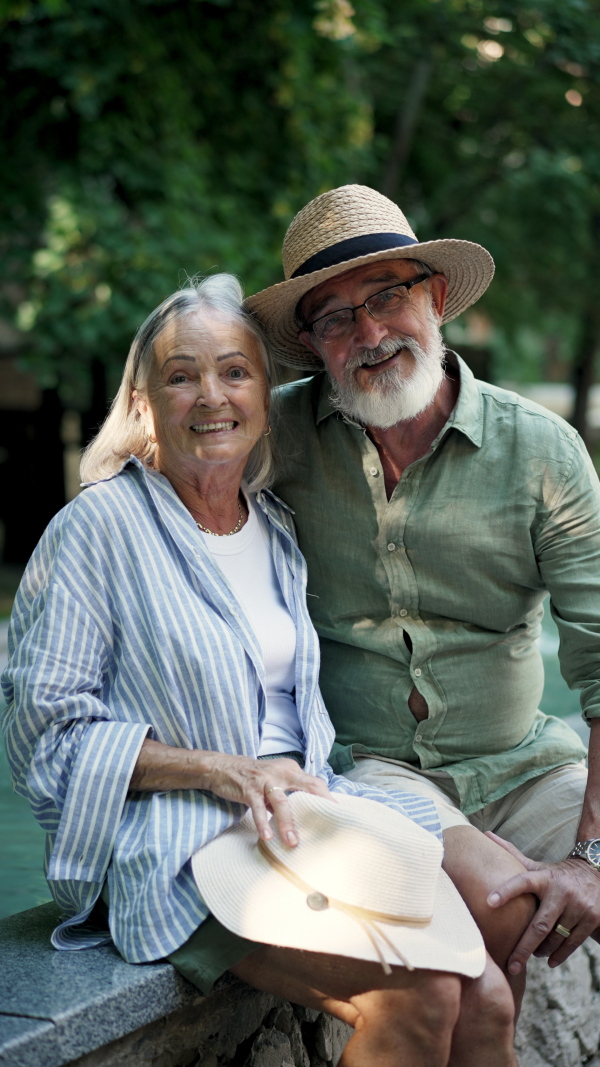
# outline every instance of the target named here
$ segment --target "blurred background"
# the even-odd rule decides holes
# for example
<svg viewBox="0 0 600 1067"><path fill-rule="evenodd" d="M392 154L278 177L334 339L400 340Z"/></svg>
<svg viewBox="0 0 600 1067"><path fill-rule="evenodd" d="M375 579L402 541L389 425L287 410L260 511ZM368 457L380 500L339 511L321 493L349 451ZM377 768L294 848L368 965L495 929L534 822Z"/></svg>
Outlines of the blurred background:
<svg viewBox="0 0 600 1067"><path fill-rule="evenodd" d="M458 236L485 244L497 262L497 278L477 306L446 328L446 338L481 378L519 390L574 422L595 459L600 459L600 387L595 385L600 313L597 275L600 250L600 5L594 0L191 0L0 0L0 617L8 615L22 568L50 517L78 492L78 454L101 423L118 382L132 335L151 309L190 275L228 269L239 275L249 293L281 279L280 248L285 229L296 211L313 196L339 184L364 181L398 201L421 240ZM16 873L0 910L16 910L47 896L39 866L39 833L32 820L20 822L5 772L0 779L0 828L19 828L5 837ZM547 623L542 644L548 677L543 709L577 719L578 697L565 689L556 666L556 636ZM0 623L0 661L5 654L6 624Z"/></svg>

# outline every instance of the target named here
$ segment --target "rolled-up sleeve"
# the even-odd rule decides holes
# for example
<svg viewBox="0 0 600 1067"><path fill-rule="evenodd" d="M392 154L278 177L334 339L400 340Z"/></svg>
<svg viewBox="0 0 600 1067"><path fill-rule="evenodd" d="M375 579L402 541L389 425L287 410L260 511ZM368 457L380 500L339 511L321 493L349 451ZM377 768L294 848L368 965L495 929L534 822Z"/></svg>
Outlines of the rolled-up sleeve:
<svg viewBox="0 0 600 1067"><path fill-rule="evenodd" d="M581 702L584 718L600 717L600 484L584 444L577 437L573 443L572 457L565 476L549 505L547 518L535 538L536 557L543 581L550 594L551 613L557 624L560 638L559 658L562 674L571 689L581 689Z"/></svg>
<svg viewBox="0 0 600 1067"><path fill-rule="evenodd" d="M152 727L138 722L116 721L102 698L108 636L101 623L60 583L51 583L42 609L15 647L3 680L8 703L4 716L6 748L17 792L27 797L41 826L55 838L46 873L49 881L103 882L111 857L131 778L143 741Z"/></svg>

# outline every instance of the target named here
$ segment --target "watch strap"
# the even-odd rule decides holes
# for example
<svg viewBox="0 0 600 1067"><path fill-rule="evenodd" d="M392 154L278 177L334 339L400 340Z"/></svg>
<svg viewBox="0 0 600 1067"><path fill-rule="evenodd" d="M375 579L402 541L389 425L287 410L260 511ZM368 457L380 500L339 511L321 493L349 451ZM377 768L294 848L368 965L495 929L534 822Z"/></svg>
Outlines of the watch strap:
<svg viewBox="0 0 600 1067"><path fill-rule="evenodd" d="M591 845L600 846L600 838L595 838L577 842L569 854L567 858L580 858L586 861L592 867L597 870L600 870L600 858L596 860L591 859L589 853L589 848Z"/></svg>

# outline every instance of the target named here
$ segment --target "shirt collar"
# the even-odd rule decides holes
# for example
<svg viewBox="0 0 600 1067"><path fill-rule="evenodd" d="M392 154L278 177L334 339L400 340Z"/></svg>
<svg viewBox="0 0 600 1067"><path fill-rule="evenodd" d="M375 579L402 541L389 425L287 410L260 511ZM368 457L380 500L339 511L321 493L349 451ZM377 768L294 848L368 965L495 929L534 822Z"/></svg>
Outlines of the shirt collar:
<svg viewBox="0 0 600 1067"><path fill-rule="evenodd" d="M457 353L447 350L446 357L448 364L458 373L460 382L457 402L443 432L452 427L466 435L477 448L482 445L483 426L483 406L479 387L470 369ZM330 400L330 385L328 376L323 372L317 406L316 419L317 424L332 415L342 416Z"/></svg>
<svg viewBox="0 0 600 1067"><path fill-rule="evenodd" d="M160 472L154 471L142 463L140 459L131 453L128 458L124 460L120 467L109 475L104 478L89 482L82 483L82 487L86 488L103 481L107 481L111 480L121 473L130 464L137 468L145 479L151 477L158 478L170 485L167 480L160 476ZM270 512L269 504L273 502L286 511L293 515L294 513L293 509L269 489L265 489L258 492L256 496L257 501L262 510L266 513Z"/></svg>

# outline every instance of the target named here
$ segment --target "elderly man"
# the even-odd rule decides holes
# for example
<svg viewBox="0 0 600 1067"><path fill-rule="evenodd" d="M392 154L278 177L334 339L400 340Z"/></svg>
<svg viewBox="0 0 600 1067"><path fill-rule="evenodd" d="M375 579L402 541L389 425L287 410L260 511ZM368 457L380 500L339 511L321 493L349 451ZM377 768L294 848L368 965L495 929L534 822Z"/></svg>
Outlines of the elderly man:
<svg viewBox="0 0 600 1067"><path fill-rule="evenodd" d="M492 280L493 260L482 247L459 239L419 243L398 206L369 188L353 185L327 192L307 205L289 226L283 251L286 280L248 299L282 362L317 373L282 389L276 426L287 461L276 488L295 510L300 544L309 564L309 603L322 646L321 686L338 735L333 758L337 771L390 788L406 787L435 798L445 830L447 868L485 927L492 910L531 892L541 903L509 958L509 973L522 976L532 951L558 966L600 923L600 485L577 433L560 419L514 394L475 380L462 360L446 350L438 328L476 301ZM561 668L569 685L582 689L582 708L591 727L588 782L584 747L568 725L537 710L544 681L537 641L546 593L561 636ZM506 880L501 844L524 862L527 870Z"/></svg>

